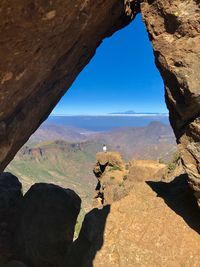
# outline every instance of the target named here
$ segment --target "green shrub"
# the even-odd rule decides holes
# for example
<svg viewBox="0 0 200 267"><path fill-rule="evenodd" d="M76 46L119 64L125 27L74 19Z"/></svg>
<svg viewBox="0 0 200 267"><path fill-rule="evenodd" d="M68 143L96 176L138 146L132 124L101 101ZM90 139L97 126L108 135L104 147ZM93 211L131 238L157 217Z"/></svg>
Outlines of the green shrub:
<svg viewBox="0 0 200 267"><path fill-rule="evenodd" d="M179 152L175 152L173 156L171 161L168 163L167 167L169 171L171 171L175 170L178 160L179 162L180 156Z"/></svg>
<svg viewBox="0 0 200 267"><path fill-rule="evenodd" d="M85 215L85 211L82 209L81 209L78 217L77 220L75 227L74 236L74 240L76 240L78 238L82 225Z"/></svg>
<svg viewBox="0 0 200 267"><path fill-rule="evenodd" d="M111 175L110 180L114 180L115 178L116 177L112 176Z"/></svg>
<svg viewBox="0 0 200 267"><path fill-rule="evenodd" d="M124 186L124 184L125 183L121 182L119 184L120 187Z"/></svg>
<svg viewBox="0 0 200 267"><path fill-rule="evenodd" d="M109 171L113 171L117 170L121 171L121 168L118 166L115 165L113 166L109 169Z"/></svg>
<svg viewBox="0 0 200 267"><path fill-rule="evenodd" d="M174 153L173 156L172 162L177 163L180 158L180 153L178 151Z"/></svg>
<svg viewBox="0 0 200 267"><path fill-rule="evenodd" d="M128 177L127 175L124 175L123 178L124 181L126 181Z"/></svg>
<svg viewBox="0 0 200 267"><path fill-rule="evenodd" d="M172 171L175 170L176 166L176 163L172 162L170 162L170 164L169 162L167 166L168 170Z"/></svg>
<svg viewBox="0 0 200 267"><path fill-rule="evenodd" d="M160 164L164 164L164 160L161 158L160 157L158 161Z"/></svg>

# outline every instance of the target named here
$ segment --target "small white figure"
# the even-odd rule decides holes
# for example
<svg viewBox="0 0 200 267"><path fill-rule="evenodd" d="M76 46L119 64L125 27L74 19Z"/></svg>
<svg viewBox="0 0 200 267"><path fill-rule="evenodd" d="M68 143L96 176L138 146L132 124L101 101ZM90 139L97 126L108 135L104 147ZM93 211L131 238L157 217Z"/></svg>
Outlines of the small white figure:
<svg viewBox="0 0 200 267"><path fill-rule="evenodd" d="M105 152L107 152L107 148L105 144L103 146L103 152L107 153Z"/></svg>

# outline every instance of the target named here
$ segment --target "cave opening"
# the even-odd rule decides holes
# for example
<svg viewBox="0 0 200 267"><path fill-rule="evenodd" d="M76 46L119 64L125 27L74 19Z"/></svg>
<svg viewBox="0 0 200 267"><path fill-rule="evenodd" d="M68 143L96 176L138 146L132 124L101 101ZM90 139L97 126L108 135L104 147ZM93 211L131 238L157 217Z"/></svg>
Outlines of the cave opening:
<svg viewBox="0 0 200 267"><path fill-rule="evenodd" d="M164 100L164 88L163 81L155 65L153 51L140 13L132 23L116 33L112 37L105 39L96 52L95 56L80 74L66 94L62 98L49 117L33 135L16 156L6 169L22 179L24 190L27 191L34 182L48 182L71 188L79 194L83 201L83 206L86 210L90 209L96 185L96 180L92 171L96 153L102 150L102 144L106 143L108 150L118 151L127 162L134 159L150 159L162 162L168 162L173 156L176 149L175 140L169 124L167 111Z"/></svg>
<svg viewBox="0 0 200 267"><path fill-rule="evenodd" d="M152 60L148 61L147 48L139 37L141 28L136 27L137 36L134 48L130 46L130 40L121 36L142 19L139 14L132 24L108 39L99 48L96 56L78 78L67 95L71 100L67 106L76 101L76 107L72 107L85 122L79 125L78 131L73 126L63 129L61 122L66 114L60 114L58 106L49 119L18 153L7 169L18 176L7 173L1 174L1 205L0 242L0 265L11 266L61 266L99 266L103 260L115 262L122 260L122 266L133 266L145 261L164 265L172 261L172 255L176 255L178 263L187 261L189 266L199 264L199 242L199 210L188 184L194 189L198 204L200 205L199 166L199 59L199 7L196 1L158 1L142 1L141 9L155 54L156 62L165 83L166 102L170 112L170 121L173 127L181 154L176 156L175 162L167 166L167 170L174 170L174 163L182 163L188 175L182 174L171 182L160 181L161 174L166 165L157 153L166 152L174 152L165 144L172 143L176 147L172 131L167 134L166 126L159 122L151 122L148 127L149 118L158 116L157 104L153 101L164 91L150 83L154 80L148 64L153 64L152 49L151 56ZM81 1L76 5L70 5L70 1L60 1L58 5L56 1L34 1L31 5L21 1L17 2L18 8L12 8L12 2L3 1L1 10L3 23L0 27L2 31L1 42L2 49L0 69L1 87L0 98L2 109L0 113L0 167L2 171L29 137L49 114L80 72L93 56L96 49L102 40L129 23L137 12L134 7L140 2L132 0L118 1ZM87 215L81 212L83 226L76 223L81 201L77 194L65 187L73 188L82 198ZM103 47L119 37L122 53L117 52L117 45L111 45L105 57L101 54ZM104 71L97 80L95 60L104 62L100 67ZM148 118L140 125L130 125L130 119L141 119L142 115ZM77 92L84 106L81 112L79 101L73 100L72 90ZM92 197L90 189L95 187L94 174L98 178L97 195ZM125 163L120 154L129 160L131 155L125 155L125 146L136 160ZM98 119L109 118L106 129L102 128ZM92 211L86 200L91 198L97 200ZM24 196L21 191L22 187L17 177L21 178L25 191L36 182ZM149 157L150 150L157 161L140 160ZM108 147L108 151L98 153L103 144ZM81 79L95 83L90 87L86 82L84 88ZM119 117L122 122L126 116L128 121L117 125ZM82 127L87 121L94 128ZM93 168L92 180L87 172ZM76 241L73 240L75 223L77 228L75 232ZM148 102L151 113L145 109ZM140 96L142 101L137 100L136 95ZM96 165L92 166L96 156ZM149 181L149 174L154 181ZM108 80L111 76L113 84ZM181 234L177 236L177 228ZM181 244L181 250L176 249ZM143 74L140 78L139 71ZM188 246L192 239L192 245Z"/></svg>

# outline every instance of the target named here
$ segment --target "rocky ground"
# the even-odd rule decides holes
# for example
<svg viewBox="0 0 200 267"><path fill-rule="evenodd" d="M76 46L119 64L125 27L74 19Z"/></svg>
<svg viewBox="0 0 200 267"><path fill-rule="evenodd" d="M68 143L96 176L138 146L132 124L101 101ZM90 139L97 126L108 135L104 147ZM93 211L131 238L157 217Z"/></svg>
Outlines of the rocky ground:
<svg viewBox="0 0 200 267"><path fill-rule="evenodd" d="M94 172L98 180L94 204L96 207L85 216L78 238L73 241L74 228L80 207L80 199L73 191L64 189L56 185L44 184L35 184L22 198L21 185L16 178L9 174L5 174L0 177L0 196L2 200L2 211L8 210L12 216L1 217L0 240L1 249L0 256L0 266L7 267L97 267L106 266L113 267L152 266L199 266L200 256L200 219L199 212L196 202L187 182L187 178L180 165L173 171L166 170L166 166L155 161L142 160L132 161L126 165L118 152L97 153L97 161L94 168ZM6 232L9 237L6 244L2 241ZM1 227L6 226L6 231Z"/></svg>
<svg viewBox="0 0 200 267"><path fill-rule="evenodd" d="M199 212L197 205L189 188L184 174L181 175L168 182L162 181L158 174L162 172L162 166L158 166L155 162L139 162L132 163L131 170L131 176L127 177L134 182L133 189L123 198L113 203L110 207L110 211L106 219L106 226L102 235L104 241L94 260L93 266L97 267L104 266L114 267L141 266L199 266L200 254L200 238L199 234L200 230L200 219Z"/></svg>
<svg viewBox="0 0 200 267"><path fill-rule="evenodd" d="M120 156L116 153L109 153L106 155L101 153L97 155L97 163L94 170L98 171L98 167L106 166L103 173L98 178L101 184L104 184L103 190L104 202L105 207L109 208L109 212L106 217L104 223L105 226L99 240L99 246L93 261L93 266L97 267L106 266L112 267L143 266L199 266L200 254L200 238L199 234L200 230L200 219L198 207L187 182L186 175L184 174L179 162L176 169L172 171L167 171L165 166L154 161L143 161L141 160L129 162L128 166L124 164ZM111 184L108 178L111 174L114 178L116 172L118 172L117 176L119 180L118 190L115 181ZM113 193L117 194L117 200L112 198ZM120 169L122 178L120 181ZM126 174L126 180L122 179ZM124 186L119 186L121 182ZM112 205L106 206L110 203Z"/></svg>

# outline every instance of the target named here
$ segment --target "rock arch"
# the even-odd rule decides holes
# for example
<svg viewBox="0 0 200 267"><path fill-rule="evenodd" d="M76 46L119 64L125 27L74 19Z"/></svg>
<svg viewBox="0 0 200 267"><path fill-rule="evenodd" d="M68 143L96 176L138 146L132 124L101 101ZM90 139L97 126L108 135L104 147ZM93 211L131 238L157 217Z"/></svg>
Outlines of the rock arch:
<svg viewBox="0 0 200 267"><path fill-rule="evenodd" d="M84 0L67 1L59 0L55 1L45 0L19 0L15 1L2 1L0 11L1 18L0 27L1 38L0 44L0 171L2 171L29 137L46 118L53 108L70 86L79 73L89 61L95 53L95 49L100 45L101 41L133 20L137 13L141 11L145 22L154 51L156 64L162 75L165 85L166 102L170 113L170 120L176 136L184 165L189 176L189 181L200 204L200 71L200 8L198 0L190 0L186 1L180 0L102 0L98 1Z"/></svg>

